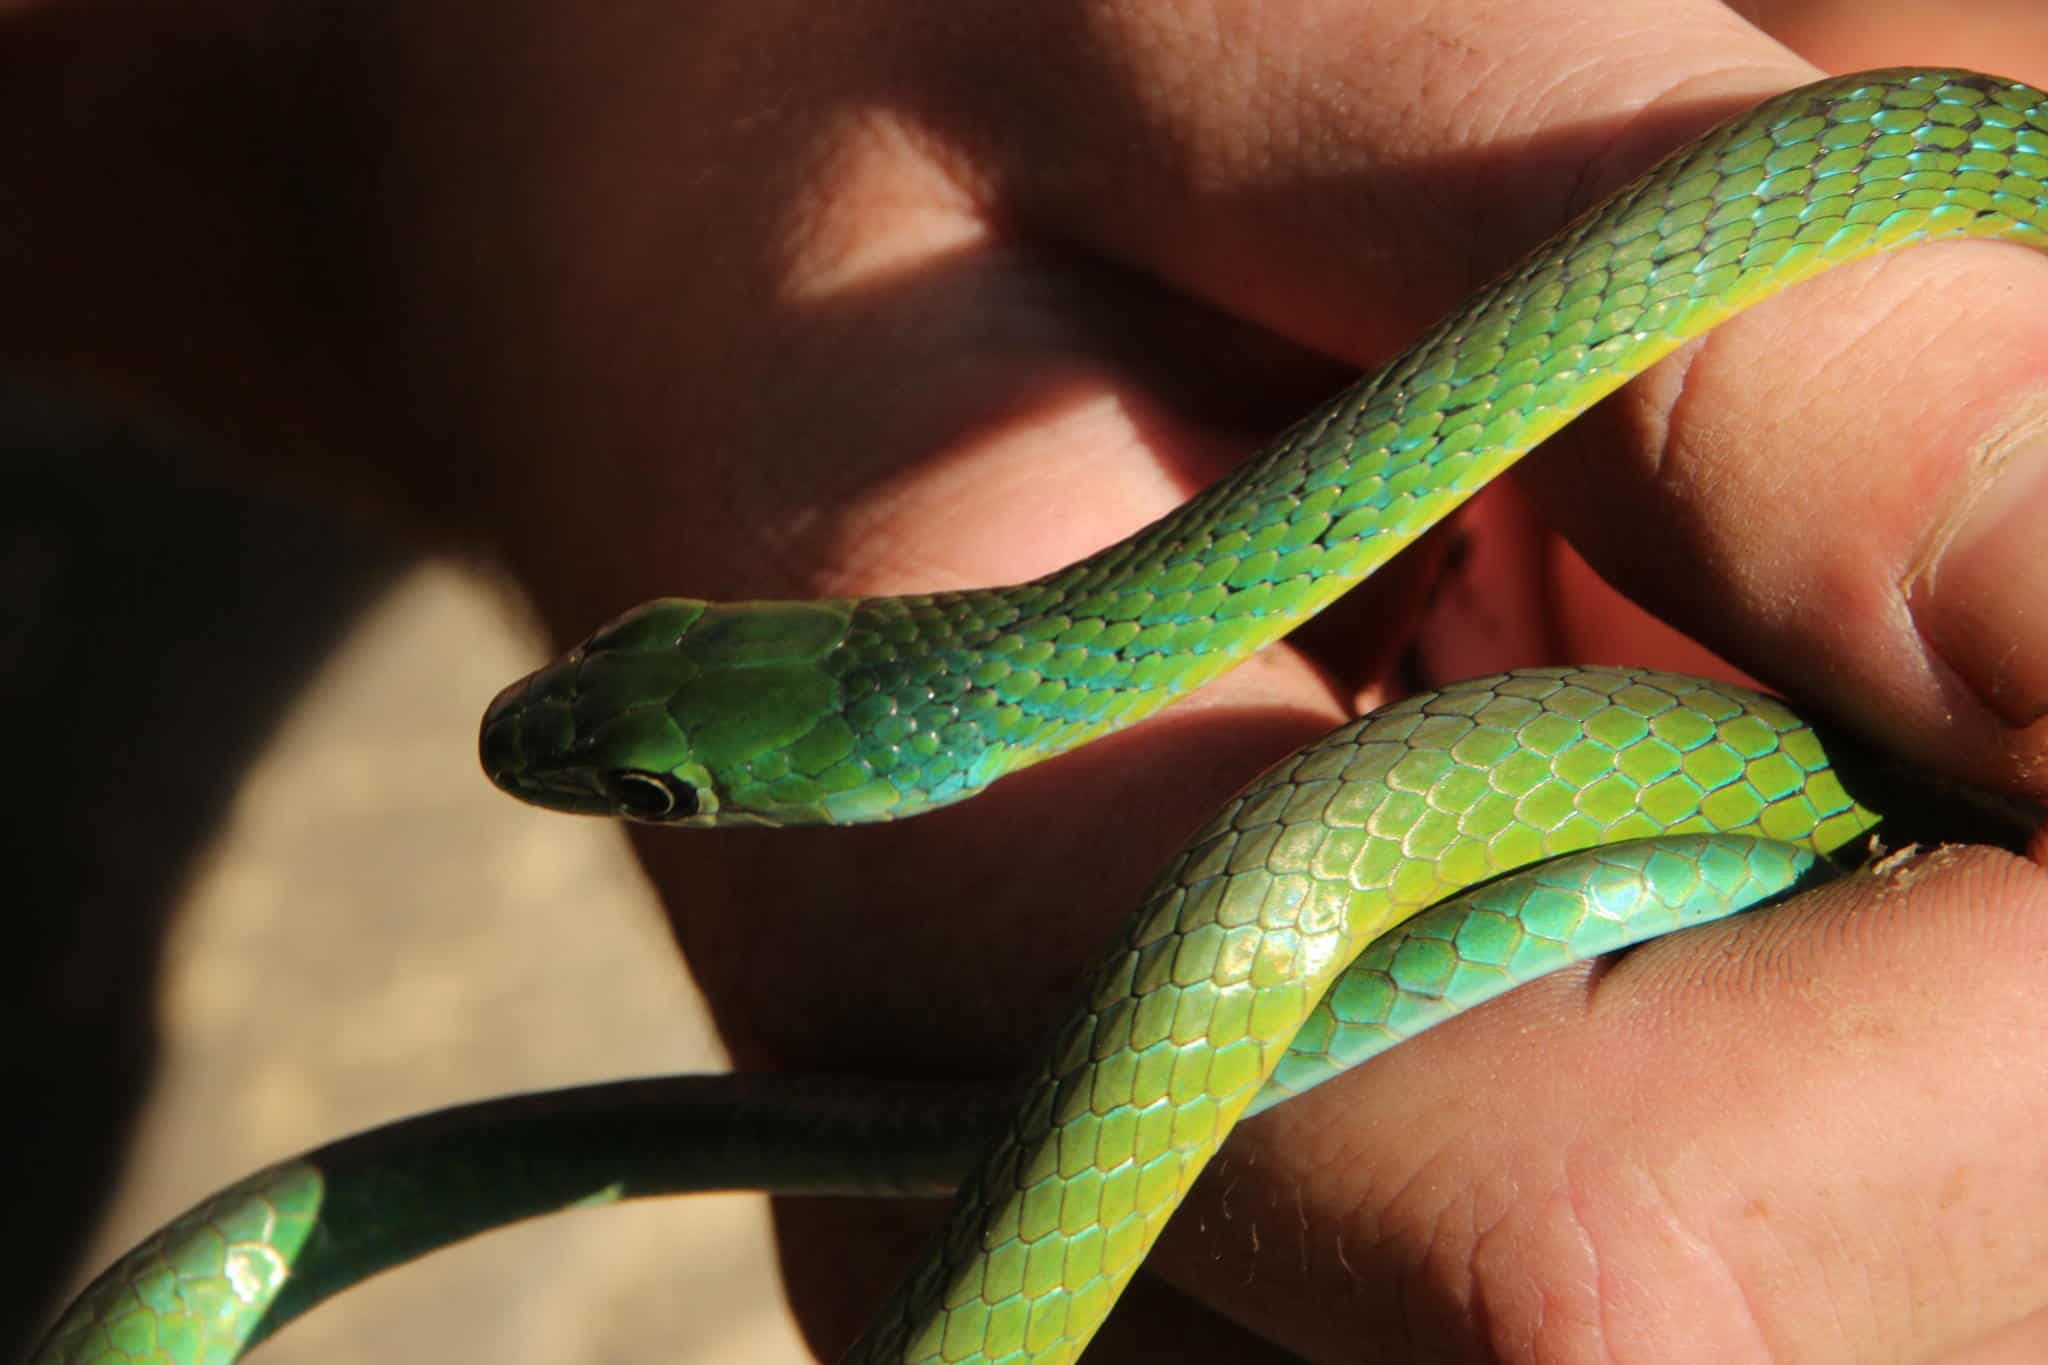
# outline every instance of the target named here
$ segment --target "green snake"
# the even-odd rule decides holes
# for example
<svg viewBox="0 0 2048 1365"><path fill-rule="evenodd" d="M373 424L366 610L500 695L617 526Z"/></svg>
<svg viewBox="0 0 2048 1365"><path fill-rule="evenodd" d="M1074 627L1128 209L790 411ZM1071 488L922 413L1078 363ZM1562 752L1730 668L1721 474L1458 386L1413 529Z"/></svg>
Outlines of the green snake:
<svg viewBox="0 0 2048 1365"><path fill-rule="evenodd" d="M1929 787L1766 697L1726 684L1634 670L1584 668L1509 673L1407 698L1291 754L1231 799L1164 868L1019 1093L963 1095L746 1077L673 1078L492 1102L355 1136L264 1171L201 1204L114 1265L56 1322L34 1361L222 1363L351 1281L486 1227L557 1208L690 1188L957 1194L948 1230L846 1358L864 1362L1072 1361L1085 1347L1183 1195L1235 1123L1470 1005L1562 964L1788 894L1872 840L1956 815L2024 828L2032 812ZM1779 96L1690 144L1560 232L1379 370L1308 415L1234 473L1131 538L1037 581L980 591L806 602L648 602L498 696L481 727L482 764L499 787L545 807L683 825L847 823L898 818L970 797L1001 776L1138 721L1292 630L1608 391L1739 309L1829 267L1911 242L1973 236L2048 241L2048 93L1961 71L1902 69L1832 79Z"/></svg>

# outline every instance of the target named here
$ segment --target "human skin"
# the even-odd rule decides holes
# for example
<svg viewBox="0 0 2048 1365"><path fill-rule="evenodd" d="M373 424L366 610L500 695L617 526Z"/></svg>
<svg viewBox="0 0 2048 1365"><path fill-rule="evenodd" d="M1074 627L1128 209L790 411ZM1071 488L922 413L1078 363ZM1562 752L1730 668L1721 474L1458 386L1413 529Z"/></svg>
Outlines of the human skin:
<svg viewBox="0 0 2048 1365"><path fill-rule="evenodd" d="M761 597L926 590L1016 580L1071 560L1167 509L1356 367L1369 366L1575 211L1714 119L1816 73L1726 8L1699 0L1002 4L356 6L335 14L240 0L176 7L46 0L0 18L0 268L12 360L212 435L254 471L318 477L433 534L498 549L564 642L646 595ZM1386 666L1415 626L1425 667L1448 674L1561 661L1688 662L1697 648L1650 626L1555 545L1554 530L1642 604L1752 675L1951 775L2048 797L2048 312L2048 263L2008 245L1920 249L1828 277L1738 319L1593 413L1474 520L1452 591L1397 569L1307 633L1142 727L925 819L871 830L652 834L636 840L740 1066L965 1078L1017 1068L1056 1015L1079 968L1198 818L1265 763L1386 695ZM1979 850L1942 853L1763 918L1706 930L1516 993L1245 1129L1174 1225L1101 1347L1104 1359L1656 1360L2038 1358L2048 1337L2048 1055L2048 887L2035 863ZM924 1210L784 1201L776 1214L795 1306L821 1352L849 1340L931 1225ZM1972 43L1966 8L1938 50L1891 50L1871 11L1781 9L1816 61L1955 61L2048 81L2048 24L2018 11Z"/></svg>

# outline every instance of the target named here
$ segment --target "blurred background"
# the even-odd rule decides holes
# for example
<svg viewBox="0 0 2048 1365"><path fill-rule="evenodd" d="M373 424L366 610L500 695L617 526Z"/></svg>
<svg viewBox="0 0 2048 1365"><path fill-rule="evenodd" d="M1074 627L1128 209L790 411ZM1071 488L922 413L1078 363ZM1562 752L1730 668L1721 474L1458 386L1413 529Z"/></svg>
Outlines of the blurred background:
<svg viewBox="0 0 2048 1365"><path fill-rule="evenodd" d="M726 1065L656 905L615 827L531 812L492 790L475 766L474 725L488 699L544 652L514 596L477 566L412 559L300 506L234 493L121 427L20 391L0 391L0 701L15 796L6 802L14 953L0 1012L1 1168L11 1175L8 1228L45 1230L37 1265L0 1283L0 1359L16 1360L57 1302L150 1229L239 1174L336 1136L409 1113L510 1091ZM781 1300L758 1196L660 1200L561 1216L483 1238L377 1281L292 1325L259 1355L274 1365L467 1359L554 1365L633 1359L654 1339L671 1361L805 1361Z"/></svg>

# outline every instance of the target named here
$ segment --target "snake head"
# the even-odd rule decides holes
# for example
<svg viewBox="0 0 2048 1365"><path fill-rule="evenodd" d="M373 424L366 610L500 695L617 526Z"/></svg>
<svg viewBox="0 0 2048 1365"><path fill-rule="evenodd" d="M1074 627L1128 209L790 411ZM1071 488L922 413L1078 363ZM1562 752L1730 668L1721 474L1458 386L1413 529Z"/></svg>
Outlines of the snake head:
<svg viewBox="0 0 2048 1365"><path fill-rule="evenodd" d="M842 601L713 604L689 599L662 599L644 604L597 631L569 654L504 689L486 710L480 737L481 764L495 785L526 802L556 810L683 826L820 823L845 817L832 807L858 782L820 771L821 759L845 757L839 683L828 659L847 635L851 611Z"/></svg>

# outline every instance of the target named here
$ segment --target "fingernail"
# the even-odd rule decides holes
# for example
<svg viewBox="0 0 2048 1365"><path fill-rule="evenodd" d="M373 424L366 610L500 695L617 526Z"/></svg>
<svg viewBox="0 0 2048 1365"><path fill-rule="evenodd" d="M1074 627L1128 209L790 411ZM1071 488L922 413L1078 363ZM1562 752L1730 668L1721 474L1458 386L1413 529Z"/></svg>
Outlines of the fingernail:
<svg viewBox="0 0 2048 1365"><path fill-rule="evenodd" d="M1908 582L1908 606L1922 635L1995 714L2017 729L2048 717L2048 420L2037 417L1990 437L1976 458L1961 499L1934 536L1928 557Z"/></svg>

